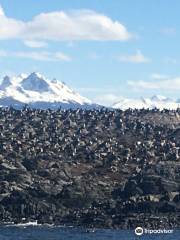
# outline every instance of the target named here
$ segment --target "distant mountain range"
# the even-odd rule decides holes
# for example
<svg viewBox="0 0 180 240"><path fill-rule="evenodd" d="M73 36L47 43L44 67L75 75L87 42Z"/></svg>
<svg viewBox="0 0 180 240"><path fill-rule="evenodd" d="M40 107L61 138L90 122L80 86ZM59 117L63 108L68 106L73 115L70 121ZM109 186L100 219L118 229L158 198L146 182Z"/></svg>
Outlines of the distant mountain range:
<svg viewBox="0 0 180 240"><path fill-rule="evenodd" d="M29 75L24 74L14 77L5 76L2 81L0 85L0 107L6 107L11 106L17 108L21 108L26 105L30 107L35 108L48 109L46 108L55 109L61 108L66 109L75 109L79 108L86 109L100 108L104 106L102 106L94 103L90 100L82 96L78 93L74 91L65 84L55 79L49 80L42 75L38 73L34 72ZM176 109L180 106L180 102L178 99L177 101L163 96L156 95L150 98L131 99L123 98L118 102L114 104L110 107L112 108L125 110L129 108L135 109L142 109L140 108L151 109L155 108L162 109Z"/></svg>
<svg viewBox="0 0 180 240"><path fill-rule="evenodd" d="M145 98L141 97L140 99L131 99L123 98L118 102L112 105L114 106L111 107L124 110L131 108L134 109L143 109L141 108L148 109L155 109L153 108L162 109L172 109L170 110L176 109L180 107L180 101L178 100L174 100L170 98L165 97L160 95L154 95L153 97L149 98Z"/></svg>
<svg viewBox="0 0 180 240"><path fill-rule="evenodd" d="M20 108L27 105L33 108L40 108L45 109L47 108L56 109L61 107L65 109L68 108L76 109L77 108L91 108L98 107L98 105L93 104L90 100L86 98L81 96L81 95L74 91L65 84L55 79L49 80L40 74L35 72L28 75L22 74L17 77L13 77L5 76L0 86L0 106L3 107L12 106L16 108Z"/></svg>

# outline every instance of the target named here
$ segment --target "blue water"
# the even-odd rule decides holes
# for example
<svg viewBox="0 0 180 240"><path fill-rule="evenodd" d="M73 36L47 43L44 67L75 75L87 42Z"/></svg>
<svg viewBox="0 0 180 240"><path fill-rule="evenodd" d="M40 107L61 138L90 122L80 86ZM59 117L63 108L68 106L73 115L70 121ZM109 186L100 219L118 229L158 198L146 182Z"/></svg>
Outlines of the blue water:
<svg viewBox="0 0 180 240"><path fill-rule="evenodd" d="M3 226L1 227L0 228L0 240L122 240L140 240L138 239L145 240L149 240L153 239L158 240L180 240L180 231L175 230L173 234L157 234L149 235L147 234L143 236L139 237L137 237L134 233L134 231L112 230L96 230L93 232L88 231L84 229L71 228L55 227L36 226L34 227L31 226L27 227L18 227L14 226L6 227L8 226Z"/></svg>

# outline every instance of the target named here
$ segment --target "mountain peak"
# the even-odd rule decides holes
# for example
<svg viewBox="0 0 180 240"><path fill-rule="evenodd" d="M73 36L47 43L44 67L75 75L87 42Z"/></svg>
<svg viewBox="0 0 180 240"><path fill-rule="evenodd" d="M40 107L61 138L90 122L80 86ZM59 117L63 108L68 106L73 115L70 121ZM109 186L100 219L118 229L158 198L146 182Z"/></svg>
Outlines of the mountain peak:
<svg viewBox="0 0 180 240"><path fill-rule="evenodd" d="M22 106L27 104L36 108L51 108L56 109L60 107L67 108L72 108L91 107L92 102L88 99L75 92L71 88L55 79L49 80L39 73L35 72L28 75L24 74L19 75L16 77L9 78L8 76L4 77L4 78L0 87L0 106L15 106L13 107Z"/></svg>
<svg viewBox="0 0 180 240"><path fill-rule="evenodd" d="M152 101L163 101L167 99L167 97L160 95L153 95L151 98Z"/></svg>
<svg viewBox="0 0 180 240"><path fill-rule="evenodd" d="M23 79L22 83L21 81L21 86L26 90L32 91L43 92L48 92L50 90L49 85L48 83L42 75L38 73L34 72L30 74L27 78Z"/></svg>
<svg viewBox="0 0 180 240"><path fill-rule="evenodd" d="M36 78L45 79L45 77L41 74L38 72L32 72L29 76L29 77Z"/></svg>
<svg viewBox="0 0 180 240"><path fill-rule="evenodd" d="M9 86L12 84L9 76L6 75L3 79L3 80L0 86L0 90L4 90Z"/></svg>

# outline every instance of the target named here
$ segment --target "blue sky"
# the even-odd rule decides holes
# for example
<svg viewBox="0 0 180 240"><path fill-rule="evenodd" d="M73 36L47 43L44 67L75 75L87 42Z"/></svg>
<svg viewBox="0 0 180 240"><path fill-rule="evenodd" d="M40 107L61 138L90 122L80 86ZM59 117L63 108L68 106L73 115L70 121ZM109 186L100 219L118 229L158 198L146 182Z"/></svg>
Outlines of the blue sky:
<svg viewBox="0 0 180 240"><path fill-rule="evenodd" d="M111 1L105 0L67 0L54 0L36 1L30 0L26 1L18 0L0 0L0 77L6 74L15 75L23 72L28 73L35 71L39 72L50 78L57 78L78 91L83 95L97 102L111 105L122 97L128 97L137 98L141 96L149 97L155 94L165 95L169 97L179 98L180 84L180 76L179 72L180 64L180 50L179 46L180 38L180 20L179 16L180 2L177 0L153 0L149 1L139 0L115 0Z"/></svg>

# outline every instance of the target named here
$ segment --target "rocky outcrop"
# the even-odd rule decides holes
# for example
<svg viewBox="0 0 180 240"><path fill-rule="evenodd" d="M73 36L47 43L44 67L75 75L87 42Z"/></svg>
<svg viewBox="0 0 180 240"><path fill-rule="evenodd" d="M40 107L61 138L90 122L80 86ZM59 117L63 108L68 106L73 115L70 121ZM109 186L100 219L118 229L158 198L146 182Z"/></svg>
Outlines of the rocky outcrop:
<svg viewBox="0 0 180 240"><path fill-rule="evenodd" d="M132 228L136 226L151 227L179 227L180 223L180 148L179 111L139 110L129 110L125 111L104 109L98 110L34 110L25 108L21 110L8 108L0 110L0 216L1 222L17 222L38 220L39 223L50 223L94 227Z"/></svg>

